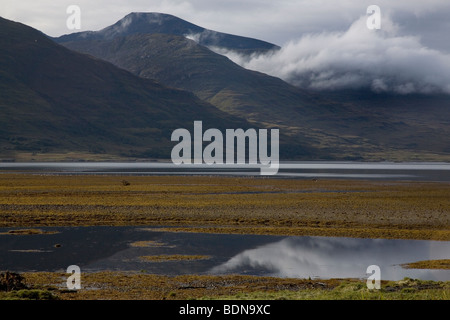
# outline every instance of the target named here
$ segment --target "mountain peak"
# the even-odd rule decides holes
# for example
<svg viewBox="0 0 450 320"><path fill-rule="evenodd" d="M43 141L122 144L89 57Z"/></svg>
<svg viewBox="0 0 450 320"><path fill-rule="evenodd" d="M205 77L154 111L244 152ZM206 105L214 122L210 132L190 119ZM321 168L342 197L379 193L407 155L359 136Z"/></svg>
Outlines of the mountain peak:
<svg viewBox="0 0 450 320"><path fill-rule="evenodd" d="M150 23L161 23L165 20L174 19L181 19L169 14L157 12L132 12L123 17L120 21L127 19L140 20L146 20Z"/></svg>
<svg viewBox="0 0 450 320"><path fill-rule="evenodd" d="M181 23L182 21L186 24L191 24L179 18L172 15L163 13L155 12L132 12L116 22L113 26L104 29L108 29L114 26L118 25L127 28L134 25L139 25L140 28L149 29L154 28L157 26L161 26L167 24L171 22L177 21Z"/></svg>
<svg viewBox="0 0 450 320"><path fill-rule="evenodd" d="M99 31L91 31L75 33L62 36L54 40L60 43L97 39L106 40L111 40L117 37L126 36L136 34L164 34L189 37L204 46L214 46L249 54L257 52L263 52L280 49L276 45L263 41L255 39L223 33L207 29L194 24L172 15L158 12L132 12L121 19L114 24Z"/></svg>
<svg viewBox="0 0 450 320"><path fill-rule="evenodd" d="M183 35L193 33L203 32L204 29L172 15L155 12L132 12L114 24L99 31L99 33L103 35L103 38L107 40L112 39L118 36L124 36L132 34L153 34L160 33L164 34Z"/></svg>

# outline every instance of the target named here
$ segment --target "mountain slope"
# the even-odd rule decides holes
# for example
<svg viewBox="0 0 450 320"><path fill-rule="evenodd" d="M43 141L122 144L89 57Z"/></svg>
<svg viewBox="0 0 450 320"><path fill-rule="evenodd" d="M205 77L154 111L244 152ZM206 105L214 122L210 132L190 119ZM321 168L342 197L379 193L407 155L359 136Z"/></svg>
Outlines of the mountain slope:
<svg viewBox="0 0 450 320"><path fill-rule="evenodd" d="M245 111L246 117L255 120L263 113L283 104L287 107L289 101L282 101L276 92L282 92L287 98L295 101L296 106L301 106L301 102L307 101L305 97L306 93L276 78L260 73L247 70L237 65L224 56L215 53L191 40L178 36L158 34L154 35L133 35L125 37L119 37L109 40L86 40L63 43L66 47L106 60L139 76L150 79L155 79L170 86L181 88L191 91L204 100L217 103L221 109L231 113L241 114ZM260 88L266 88L266 94L261 94Z"/></svg>
<svg viewBox="0 0 450 320"><path fill-rule="evenodd" d="M225 129L229 126L245 128L248 124L242 120L234 118L199 99L191 93L166 87L152 80L140 78L107 62L74 52L55 43L40 32L24 25L0 18L0 153L2 157L15 157L18 153L29 152L60 153L69 152L99 153L113 155L170 158L170 151L174 144L170 140L172 131L177 128L192 128L194 120L203 120L211 127Z"/></svg>
<svg viewBox="0 0 450 320"><path fill-rule="evenodd" d="M107 40L82 40L63 43L66 47L104 59L139 76L157 80L167 85L188 90L222 110L236 116L244 117L254 123L264 126L277 126L285 133L293 137L296 143L315 148L312 158L353 159L397 159L404 160L418 158L430 159L448 154L445 136L449 127L442 125L436 126L436 122L431 120L419 123L414 119L422 119L419 105L426 104L430 109L439 108L442 112L445 98L425 97L421 100L416 97L379 95L368 92L331 94L322 92L309 92L295 87L277 78L245 69L235 64L228 59L186 38L174 35L152 34L136 34L123 37L117 37ZM407 105L412 101L422 101L414 109L399 111ZM442 113L448 120L448 107L447 113Z"/></svg>
<svg viewBox="0 0 450 320"><path fill-rule="evenodd" d="M308 94L290 85L279 79L260 73L247 70L237 65L224 56L217 54L193 41L180 36L157 34L152 35L138 34L106 40L86 40L63 43L68 48L106 60L137 75L145 78L154 79L169 86L180 88L194 92L198 97L214 105L221 110L235 116L244 118L260 127L279 127L282 133L294 136L294 144L305 146L311 145L311 141L329 139L333 141L341 138L316 130L312 131L312 121L318 117L318 111ZM314 153L316 157L326 156L326 152L318 150Z"/></svg>
<svg viewBox="0 0 450 320"><path fill-rule="evenodd" d="M228 34L206 29L171 15L160 13L140 13L137 12L129 14L114 24L99 31L92 31L82 32L65 35L54 40L61 43L84 40L110 40L120 36L124 36L136 34L166 34L192 37L200 44L206 46L215 46L248 54L266 52L280 49L276 45L263 41L255 39Z"/></svg>

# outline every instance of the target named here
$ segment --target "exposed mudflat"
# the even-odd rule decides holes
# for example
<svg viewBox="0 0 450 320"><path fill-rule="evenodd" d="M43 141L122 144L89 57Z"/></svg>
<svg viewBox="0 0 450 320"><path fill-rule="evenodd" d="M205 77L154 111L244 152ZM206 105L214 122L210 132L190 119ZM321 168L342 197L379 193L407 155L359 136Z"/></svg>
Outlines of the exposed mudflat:
<svg viewBox="0 0 450 320"><path fill-rule="evenodd" d="M367 238L450 240L450 184L443 182L384 181L304 180L291 179L179 176L104 176L76 175L72 176L15 174L2 174L0 182L0 227L35 228L42 226L134 225L172 226L171 231L287 235L335 236ZM122 180L128 181L130 185L123 185Z"/></svg>

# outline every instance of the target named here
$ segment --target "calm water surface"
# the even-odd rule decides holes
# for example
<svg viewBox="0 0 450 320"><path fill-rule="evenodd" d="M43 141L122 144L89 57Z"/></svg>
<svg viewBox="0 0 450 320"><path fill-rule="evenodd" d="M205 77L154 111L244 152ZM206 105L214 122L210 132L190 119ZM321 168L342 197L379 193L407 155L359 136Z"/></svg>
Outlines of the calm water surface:
<svg viewBox="0 0 450 320"><path fill-rule="evenodd" d="M450 258L450 242L405 240L360 239L320 237L291 237L248 235L235 235L163 232L156 228L134 227L56 227L40 229L60 232L55 234L39 235L17 235L3 234L12 229L0 228L0 237L0 270L22 271L63 271L70 265L76 264L84 271L118 270L141 271L153 274L178 275L183 274L237 274L302 278L367 278L366 270L369 265L380 265L382 279L391 280L399 280L406 277L430 280L450 280L450 270L414 270L402 268L400 264L424 260ZM208 259L188 261L153 262L144 261L139 257L155 255L201 255L208 256ZM157 246L145 247L135 247L131 244L137 241L153 241Z"/></svg>
<svg viewBox="0 0 450 320"><path fill-rule="evenodd" d="M423 162L413 163L395 163L383 162L379 163L361 162L281 162L278 174L274 177L301 178L367 179L402 180L445 181L450 181L450 163L428 163ZM177 166L171 163L147 162L47 162L9 163L0 163L0 172L23 172L57 174L116 174L139 175L174 175L179 174L186 175L203 174L255 176L260 175L260 167L247 165L242 166L234 165L225 165L217 166L199 165Z"/></svg>

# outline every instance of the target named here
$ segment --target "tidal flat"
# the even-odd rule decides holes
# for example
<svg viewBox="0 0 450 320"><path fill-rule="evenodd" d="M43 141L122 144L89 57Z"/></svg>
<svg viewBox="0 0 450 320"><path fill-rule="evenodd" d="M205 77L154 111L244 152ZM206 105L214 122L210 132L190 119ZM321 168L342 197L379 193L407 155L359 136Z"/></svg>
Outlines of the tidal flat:
<svg viewBox="0 0 450 320"><path fill-rule="evenodd" d="M314 180L204 176L135 176L2 174L0 181L0 227L33 228L48 226L137 226L141 225L170 226L172 231L222 233L311 236L327 236L394 239L450 240L450 184L445 182L334 180ZM124 185L124 180L130 184Z"/></svg>
<svg viewBox="0 0 450 320"><path fill-rule="evenodd" d="M17 174L3 173L0 180L0 227L37 230L41 227L76 226L158 226L173 232L187 232L297 236L315 236L384 239L404 239L450 241L450 183L444 182L350 180L285 179L257 177L178 176L75 175ZM328 280L284 279L247 276L206 276L198 275L171 277L146 274L104 271L85 274L82 279L89 290L66 292L62 287L66 273L23 273L29 287L52 291L59 299L96 299L96 294L105 299L147 299L228 298L341 299L449 299L448 282L427 282L414 280L403 282L384 282L384 289L377 294L367 291L362 280L342 279Z"/></svg>

